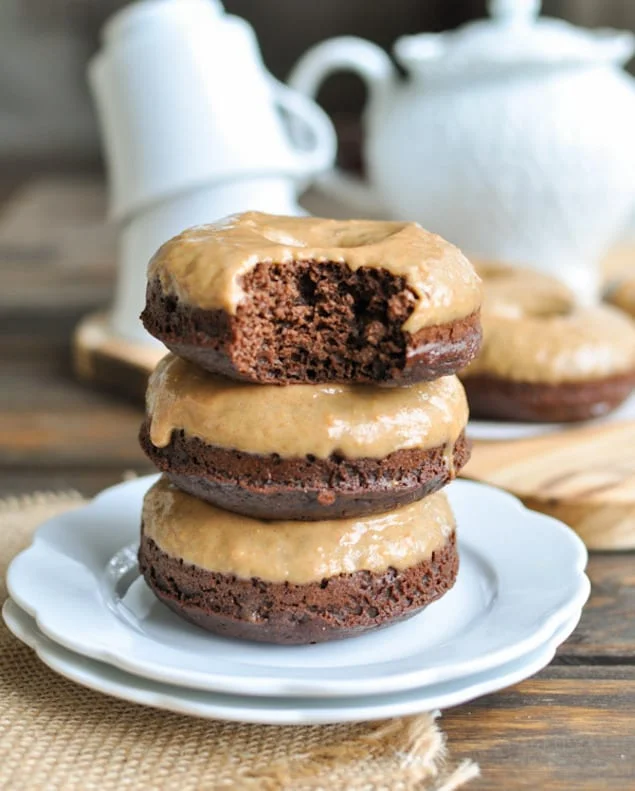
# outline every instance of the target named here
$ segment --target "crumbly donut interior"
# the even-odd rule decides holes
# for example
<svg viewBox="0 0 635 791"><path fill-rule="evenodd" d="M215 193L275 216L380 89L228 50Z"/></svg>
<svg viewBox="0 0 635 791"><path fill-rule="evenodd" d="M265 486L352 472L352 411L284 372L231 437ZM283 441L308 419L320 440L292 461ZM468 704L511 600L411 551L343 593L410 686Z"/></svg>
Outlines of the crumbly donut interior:
<svg viewBox="0 0 635 791"><path fill-rule="evenodd" d="M365 267L352 271L346 265L337 263L297 262L292 266L261 263L244 276L242 286L246 297L237 309L239 341L234 361L242 371L267 371L271 379L281 376L314 381L354 379L360 377L380 380L389 377L392 370L401 370L405 363L407 335L401 328L414 309L417 297L401 278L385 270Z"/></svg>

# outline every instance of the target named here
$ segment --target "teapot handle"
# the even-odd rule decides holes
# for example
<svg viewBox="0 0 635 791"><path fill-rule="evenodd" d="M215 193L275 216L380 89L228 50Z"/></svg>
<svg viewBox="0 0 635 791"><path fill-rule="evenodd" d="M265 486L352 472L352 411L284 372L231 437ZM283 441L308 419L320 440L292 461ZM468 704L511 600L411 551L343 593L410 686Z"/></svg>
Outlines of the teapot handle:
<svg viewBox="0 0 635 791"><path fill-rule="evenodd" d="M288 114L292 136L303 141L307 140L307 146L297 147L295 152L297 176L304 177L317 172L324 172L333 165L337 147L337 139L331 120L321 107L312 99L271 77L272 86L276 103Z"/></svg>
<svg viewBox="0 0 635 791"><path fill-rule="evenodd" d="M347 70L355 72L365 81L369 92L369 102L381 103L397 77L396 69L387 54L379 46L358 37L344 36L319 43L307 51L296 64L289 77L288 84L297 91L314 99L322 81L333 72ZM363 214L381 214L384 210L370 183L362 178L346 173L336 167L318 178L317 186L327 197L350 204L353 209Z"/></svg>

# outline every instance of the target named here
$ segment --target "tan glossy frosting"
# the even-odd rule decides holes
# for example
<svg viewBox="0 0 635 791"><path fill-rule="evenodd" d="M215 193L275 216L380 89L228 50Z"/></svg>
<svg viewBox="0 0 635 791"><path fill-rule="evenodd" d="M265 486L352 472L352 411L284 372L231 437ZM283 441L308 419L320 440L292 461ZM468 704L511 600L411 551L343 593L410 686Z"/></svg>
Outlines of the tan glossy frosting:
<svg viewBox="0 0 635 791"><path fill-rule="evenodd" d="M592 380L635 370L635 323L612 307L602 306L588 308L576 306L572 293L562 283L546 275L522 269L514 270L503 265L476 264L484 282L484 299L481 317L483 329L483 343L477 359L461 374L462 378L477 375L489 375L517 381L552 384Z"/></svg>
<svg viewBox="0 0 635 791"><path fill-rule="evenodd" d="M222 510L180 491L162 477L147 493L143 507L144 534L153 540L165 553L205 569L246 579L257 577L269 581L302 584L319 581L326 577L363 570L382 572L391 567L404 569L428 559L433 551L445 545L455 528L452 512L444 494L436 493L420 501L385 514L368 517L330 520L317 522L261 521Z"/></svg>
<svg viewBox="0 0 635 791"><path fill-rule="evenodd" d="M396 450L411 448L427 449L439 446L452 447L467 423L468 409L463 387L457 378L453 376L400 388L379 388L370 386L332 385L256 386L216 376L169 354L160 362L150 378L147 391L147 410L150 420L150 439L156 447L166 447L175 428L213 445L258 454L278 454L284 457L302 457L310 454L323 459L337 452L349 458L381 458Z"/></svg>
<svg viewBox="0 0 635 791"><path fill-rule="evenodd" d="M481 295L480 281L469 262L456 247L414 223L322 219L311 217L286 217L254 212L248 212L227 217L215 223L191 228L164 244L149 263L148 278L159 277L164 292L176 295L182 301L206 309L222 309L233 315L244 294L241 287L242 276L260 262L284 264L294 261L338 262L354 270L363 267L382 268L405 279L418 298L413 312L403 326L406 331L415 332L421 328L449 322L472 314L480 308Z"/></svg>

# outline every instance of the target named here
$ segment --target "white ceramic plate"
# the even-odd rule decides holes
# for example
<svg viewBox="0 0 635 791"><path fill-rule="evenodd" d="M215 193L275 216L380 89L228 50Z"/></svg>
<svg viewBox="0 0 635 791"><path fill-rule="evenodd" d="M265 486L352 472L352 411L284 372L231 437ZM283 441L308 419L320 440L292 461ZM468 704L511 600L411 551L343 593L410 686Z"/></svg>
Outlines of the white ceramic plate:
<svg viewBox="0 0 635 791"><path fill-rule="evenodd" d="M134 554L143 494L156 477L151 476L108 489L85 508L54 518L38 530L33 545L13 560L8 573L10 596L36 620L42 633L69 649L149 679L189 687L228 693L270 696L346 696L394 692L470 675L513 661L541 644L587 600L590 585L584 573L587 556L583 543L569 528L551 518L526 510L517 499L495 488L468 481L455 481L447 490L458 521L461 568L455 589L423 613L403 623L353 639L312 646L272 646L216 637L181 620L155 599L138 574Z"/></svg>
<svg viewBox="0 0 635 791"><path fill-rule="evenodd" d="M471 419L468 424L467 431L469 438L477 440L490 440L502 441L529 438L558 432L562 432L586 426L591 426L635 420L635 395L632 395L617 409L607 415L587 421L568 423L537 423L475 420Z"/></svg>
<svg viewBox="0 0 635 791"><path fill-rule="evenodd" d="M313 724L372 720L414 714L458 705L517 683L539 671L551 661L556 649L576 627L581 613L576 612L543 644L520 658L492 670L444 683L397 693L356 697L324 698L285 698L231 695L184 688L143 679L108 665L69 651L43 635L32 618L10 600L6 600L2 616L13 634L34 649L43 662L60 674L82 685L115 697L150 706L199 717L278 725Z"/></svg>

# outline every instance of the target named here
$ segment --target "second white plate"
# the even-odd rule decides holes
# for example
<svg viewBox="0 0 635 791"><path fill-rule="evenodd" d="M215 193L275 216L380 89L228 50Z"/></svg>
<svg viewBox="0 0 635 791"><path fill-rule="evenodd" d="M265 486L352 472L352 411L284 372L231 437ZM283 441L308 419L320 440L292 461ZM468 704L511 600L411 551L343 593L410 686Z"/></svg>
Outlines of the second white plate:
<svg viewBox="0 0 635 791"><path fill-rule="evenodd" d="M443 683L402 692L346 698L285 698L233 695L189 689L143 679L110 666L71 652L52 641L40 632L34 620L9 599L5 603L2 612L5 621L14 635L34 649L42 661L58 673L84 686L115 697L158 708L199 717L276 725L319 724L371 720L415 714L462 704L480 696L494 692L519 682L539 671L551 661L556 649L569 635L578 623L580 612L576 612L542 645L516 660L485 672Z"/></svg>

